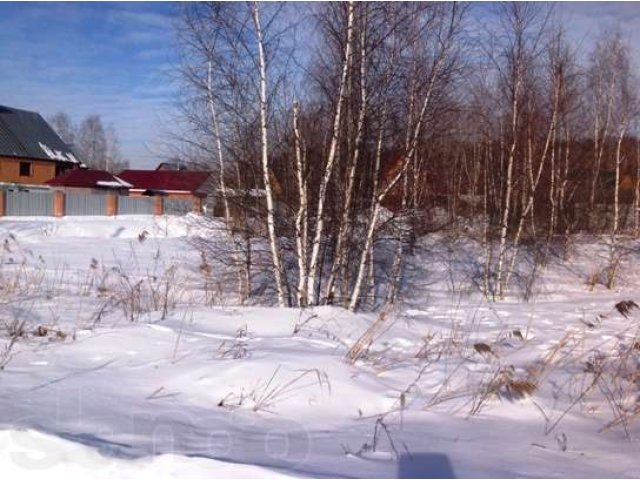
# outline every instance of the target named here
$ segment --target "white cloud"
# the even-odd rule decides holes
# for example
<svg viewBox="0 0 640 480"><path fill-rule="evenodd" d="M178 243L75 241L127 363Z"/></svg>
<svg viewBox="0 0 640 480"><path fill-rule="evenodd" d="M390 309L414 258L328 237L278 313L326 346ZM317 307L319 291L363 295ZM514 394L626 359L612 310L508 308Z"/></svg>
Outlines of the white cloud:
<svg viewBox="0 0 640 480"><path fill-rule="evenodd" d="M46 116L65 110L78 122L85 116L94 113L100 114L105 122L114 124L120 137L123 153L137 167L154 166L158 159L146 146L160 144L160 126L170 114L173 89L165 70L171 62L172 28L170 15L149 10L149 5L120 3L114 4L100 4L95 8L88 4L49 4L0 5L0 103L36 111Z"/></svg>

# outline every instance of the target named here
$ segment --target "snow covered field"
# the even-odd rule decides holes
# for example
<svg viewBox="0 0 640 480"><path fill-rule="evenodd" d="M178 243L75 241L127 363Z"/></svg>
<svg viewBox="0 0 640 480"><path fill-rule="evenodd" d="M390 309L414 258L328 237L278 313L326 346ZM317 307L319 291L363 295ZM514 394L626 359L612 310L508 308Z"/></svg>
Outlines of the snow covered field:
<svg viewBox="0 0 640 480"><path fill-rule="evenodd" d="M378 312L353 314L335 306L304 310L235 305L224 281L208 287L200 256L186 241L199 232L187 218L120 217L116 218L4 219L0 222L1 261L0 329L0 467L3 478L38 478L61 473L67 478L248 477L640 477L638 401L640 390L640 310L618 311L616 303L639 299L640 273L634 267L640 256L630 249L616 291L585 283L605 255L605 247L578 238L566 262L555 262L542 271L529 303L514 295L502 302L488 303L473 285L474 249L464 239L427 238L407 273L410 285L401 304L381 317ZM373 342L354 363L344 359L350 348L375 321Z"/></svg>

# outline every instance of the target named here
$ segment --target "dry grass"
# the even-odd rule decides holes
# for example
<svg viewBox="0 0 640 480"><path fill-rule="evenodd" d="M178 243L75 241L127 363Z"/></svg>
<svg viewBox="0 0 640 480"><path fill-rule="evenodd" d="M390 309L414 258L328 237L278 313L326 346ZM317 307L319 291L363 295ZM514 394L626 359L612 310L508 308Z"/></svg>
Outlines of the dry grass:
<svg viewBox="0 0 640 480"><path fill-rule="evenodd" d="M385 422L383 416L379 416L375 421L373 434L371 442L364 442L358 450L353 451L343 444L342 447L345 454L360 457L369 452L379 452L383 436L386 439L392 455L396 460L400 458L400 454L397 447L396 442L392 436L390 427ZM409 450L403 441L402 444L404 451L408 453Z"/></svg>
<svg viewBox="0 0 640 480"><path fill-rule="evenodd" d="M237 330L235 338L231 342L223 341L218 348L219 358L226 359L233 359L235 360L248 358L250 355L248 338L249 334L247 326L245 325Z"/></svg>
<svg viewBox="0 0 640 480"><path fill-rule="evenodd" d="M255 412L262 411L273 413L273 409L276 404L289 398L300 390L315 386L319 388L321 394L331 393L331 387L327 374L317 369L301 370L295 377L286 381L278 381L280 366L275 369L268 381L258 380L255 386L248 391L242 390L238 393L230 393L218 402L218 406L227 409L248 408Z"/></svg>
<svg viewBox="0 0 640 480"><path fill-rule="evenodd" d="M348 351L345 356L346 360L352 364L363 358L368 354L369 350L373 343L393 325L393 321L389 321L390 308L391 308L389 303L385 308L382 309L377 318L363 333Z"/></svg>
<svg viewBox="0 0 640 480"><path fill-rule="evenodd" d="M517 373L516 369L512 364L505 367L498 367L486 376L488 377L482 381L471 400L470 415L478 415L491 398L503 399L510 401L516 401L521 400L534 394L538 390L538 385L533 377L527 374L523 375Z"/></svg>
<svg viewBox="0 0 640 480"><path fill-rule="evenodd" d="M603 283L601 279L601 275L602 275L601 271L591 271L587 276L585 283L589 288L590 291L593 291L596 286Z"/></svg>

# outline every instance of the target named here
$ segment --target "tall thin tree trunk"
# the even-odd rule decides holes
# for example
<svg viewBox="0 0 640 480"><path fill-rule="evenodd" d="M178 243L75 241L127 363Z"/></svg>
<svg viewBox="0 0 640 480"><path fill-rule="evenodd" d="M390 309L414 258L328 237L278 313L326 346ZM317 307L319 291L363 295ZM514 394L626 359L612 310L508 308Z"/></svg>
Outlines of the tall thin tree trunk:
<svg viewBox="0 0 640 480"><path fill-rule="evenodd" d="M533 207L535 195L552 142L555 135L560 92L558 84L554 88L554 99L552 116L547 134L545 143L537 173L534 178L532 167L533 160L532 155L532 147L529 145L529 162L530 188L528 197L525 204L523 203L518 225L513 242L513 251L509 267L506 273L503 294L508 288L510 279L514 271L521 237L523 232L525 219L531 211ZM531 145L531 138L528 143Z"/></svg>
<svg viewBox="0 0 640 480"><path fill-rule="evenodd" d="M222 196L225 216L225 225L233 244L233 262L234 266L237 270L238 282L238 293L241 303L244 303L250 292L249 275L244 271L246 268L246 263L242 261L241 250L237 236L233 226L233 221L230 211L227 188L226 187L226 169L217 111L213 94L213 86L212 63L210 59L208 63L207 88L207 99L212 122L218 160L220 192Z"/></svg>
<svg viewBox="0 0 640 480"><path fill-rule="evenodd" d="M617 276L618 262L618 251L617 238L619 229L620 217L619 193L621 158L621 146L626 130L626 120L623 120L623 125L620 131L617 141L615 159L615 174L614 197L614 208L609 253L609 261L607 279L607 288L611 289L614 288Z"/></svg>
<svg viewBox="0 0 640 480"><path fill-rule="evenodd" d="M362 142L364 134L364 124L366 116L368 100L367 96L366 73L367 52L366 47L366 31L367 27L366 20L366 3L362 3L364 10L361 27L360 42L360 109L358 115L353 154L351 157L347 175L347 184L345 196L345 205L342 211L334 260L327 284L325 298L330 302L334 296L336 276L340 271L340 276L343 283L343 291L348 285L347 273L348 263L348 256L345 251L348 235L350 230L356 172L362 147Z"/></svg>
<svg viewBox="0 0 640 480"><path fill-rule="evenodd" d="M315 301L320 287L318 283L318 271L323 268L319 263L321 246L325 225L324 210L328 185L336 159L336 152L340 135L340 126L348 73L350 68L353 36L354 13L355 7L354 1L350 1L348 5L347 24L347 36L337 102L333 124L333 131L326 166L320 183L315 223L315 232L312 247L311 258L309 264L308 298Z"/></svg>
<svg viewBox="0 0 640 480"><path fill-rule="evenodd" d="M415 153L420 136L427 117L427 110L431 106L436 87L437 81L441 79L442 68L449 55L457 25L456 20L457 8L455 3L452 10L449 28L440 45L440 49L434 61L422 102L412 133L408 148L405 152L400 169L380 193L374 192L373 205L368 222L367 234L365 238L365 243L359 259L356 279L349 303L349 310L355 311L359 303L366 270L367 259L373 244L375 231L382 203L387 196L406 172Z"/></svg>
<svg viewBox="0 0 640 480"><path fill-rule="evenodd" d="M261 25L259 1L253 3L253 15L258 51L259 85L260 129L262 167L267 205L267 224L272 260L276 282L278 300L279 306L287 306L282 264L275 227L275 206L269 164L268 141L268 108L267 85L267 64L265 55L263 34Z"/></svg>
<svg viewBox="0 0 640 480"><path fill-rule="evenodd" d="M519 65L515 67L517 77L515 82L514 91L512 102L512 127L511 131L512 135L512 141L509 152L507 163L506 189L501 221L500 242L499 246L498 257L496 285L499 298L503 298L504 294L504 285L503 280L505 256L506 258L508 231L512 196L513 182L513 170L515 159L515 155L517 144L517 121L519 110L518 111L519 104L518 99L520 87Z"/></svg>
<svg viewBox="0 0 640 480"><path fill-rule="evenodd" d="M302 141L299 126L299 106L297 102L294 102L293 111L293 124L295 140L296 172L299 196L299 206L295 221L296 235L296 244L298 260L299 278L297 291L298 301L298 305L302 307L306 306L308 302L307 295L308 272L307 268L308 226L308 206L305 163L302 150Z"/></svg>
<svg viewBox="0 0 640 480"><path fill-rule="evenodd" d="M352 292L349 305L349 309L354 312L357 307L359 302L364 279L367 259L374 240L374 234L379 215L382 202L406 172L410 163L410 159L413 157L422 128L424 123L427 110L431 103L434 87L438 72L433 71L427 91L411 137L410 147L403 159L401 168L380 193L374 192L373 208L368 223L368 228L364 246L360 256L357 276ZM445 60L442 56L434 67L434 70L439 69L439 62Z"/></svg>
<svg viewBox="0 0 640 480"><path fill-rule="evenodd" d="M492 157L490 143L487 146L487 151L485 155L483 178L483 212L484 216L483 223L483 249L485 258L483 280L483 286L485 298L489 299L490 292L494 296L495 292L495 288L491 286L490 280L491 268L490 268L493 261L493 251L491 239L489 238L489 234L491 221L489 211L489 194L488 165L489 161Z"/></svg>
<svg viewBox="0 0 640 480"><path fill-rule="evenodd" d="M619 199L620 179L620 172L622 159L621 156L621 148L626 128L623 128L620 133L616 146L615 169L614 201L614 210L612 234L612 240L614 240L619 230L620 218L620 203Z"/></svg>
<svg viewBox="0 0 640 480"><path fill-rule="evenodd" d="M609 129L611 120L613 97L613 90L615 86L615 78L611 78L609 82L606 103L606 108L604 114L605 117L603 126L600 129L600 110L601 94L602 85L599 83L596 102L596 109L594 125L594 139L595 161L589 199L589 211L593 213L595 205L596 193L598 190L598 181Z"/></svg>

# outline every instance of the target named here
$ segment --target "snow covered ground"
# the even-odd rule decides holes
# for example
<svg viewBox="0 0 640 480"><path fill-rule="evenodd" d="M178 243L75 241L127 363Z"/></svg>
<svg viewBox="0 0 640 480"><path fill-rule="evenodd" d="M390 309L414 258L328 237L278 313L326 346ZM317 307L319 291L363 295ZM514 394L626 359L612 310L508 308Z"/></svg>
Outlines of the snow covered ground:
<svg viewBox="0 0 640 480"><path fill-rule="evenodd" d="M402 303L380 320L378 313L352 314L334 306L302 310L235 305L226 281L209 285L200 256L187 241L200 231L186 218L129 217L0 220L1 261L0 332L0 467L3 478L37 478L60 473L69 478L244 477L640 477L640 464L637 460L640 421L616 422L623 412L634 412L640 391L640 310L631 309L625 316L613 307L622 300L638 300L639 273L632 267L640 257L630 249L616 291L586 284L589 275L602 267L605 247L577 238L571 256L542 270L529 303L516 295L498 303L487 302L473 285L478 253L463 239L428 238L406 272L410 284ZM355 363L344 360L349 349L375 321L380 321L373 343ZM24 332L10 345L10 332L19 329Z"/></svg>

